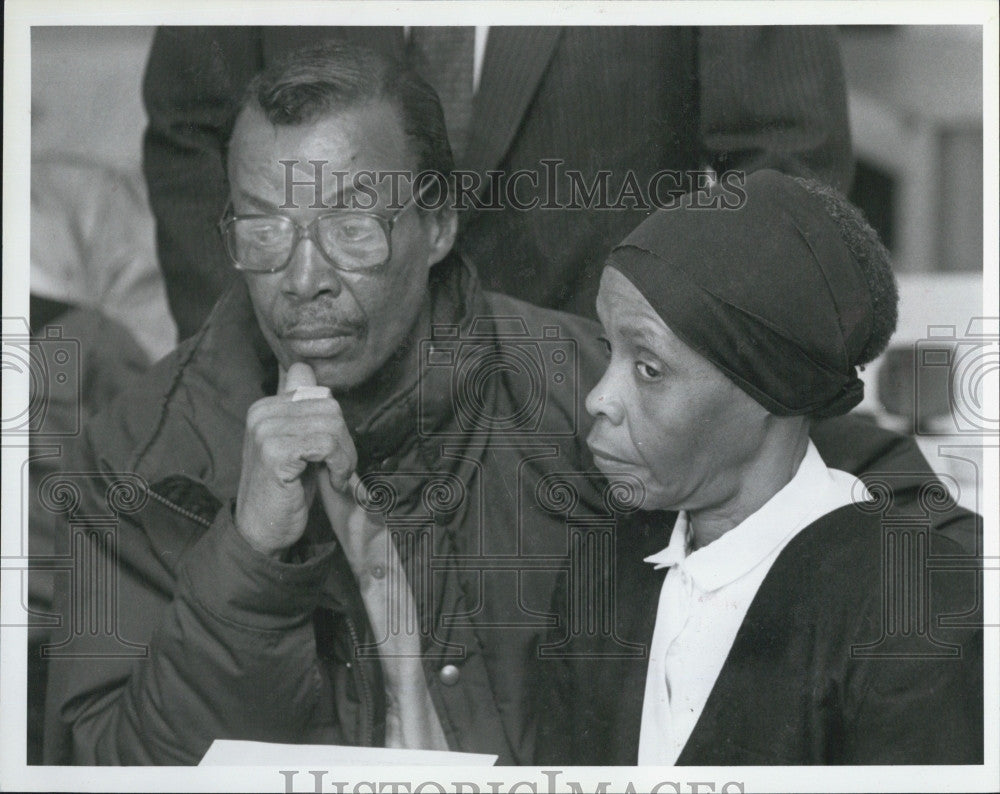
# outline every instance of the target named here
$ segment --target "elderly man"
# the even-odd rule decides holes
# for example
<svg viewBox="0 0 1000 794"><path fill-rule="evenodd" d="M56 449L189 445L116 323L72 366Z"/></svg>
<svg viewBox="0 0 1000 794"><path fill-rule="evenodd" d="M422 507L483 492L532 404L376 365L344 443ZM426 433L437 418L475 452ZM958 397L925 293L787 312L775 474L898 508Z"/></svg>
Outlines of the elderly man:
<svg viewBox="0 0 1000 794"><path fill-rule="evenodd" d="M104 561L116 577L106 586L66 581L61 600L68 636L52 650L46 754L50 763L195 764L215 738L440 748L498 753L501 763L528 762L534 749L524 670L534 640L551 622L548 610L556 573L566 569L569 519L609 516L605 486L586 452L583 395L599 375L602 359L592 323L481 290L471 269L451 252L456 227L453 211L413 192L411 179L379 180L372 174L451 170L451 155L438 98L414 72L369 50L329 44L258 76L244 100L227 152L232 205L221 224L230 257L243 276L220 301L199 333L154 369L141 390L128 394L86 429L80 460L66 470L77 502L67 507L76 557ZM871 466L894 454L910 466L910 448L866 430L842 467ZM90 531L81 517L105 515L115 507L116 531ZM88 630L108 613L114 624L101 633ZM574 498L558 499L558 484L570 482ZM831 438L851 438L843 426L827 432ZM121 499L130 482L135 499Z"/></svg>
<svg viewBox="0 0 1000 794"><path fill-rule="evenodd" d="M430 210L407 178L364 180L360 173L450 172L452 160L438 97L415 73L366 49L334 45L302 53L284 67L262 75L248 91L227 152L233 204L220 225L230 254L244 277L222 298L200 333L154 370L145 385L87 428L82 461L66 469L89 473L76 514L104 511L105 489L126 473L141 476L148 499L139 511L120 515L114 547L98 550L117 559L117 644L84 632L73 638L72 659L53 654L46 755L53 762L132 764L196 763L215 738L491 750L507 762L530 758L528 722L517 686L529 639L545 622L552 571L517 573L517 555L565 550L564 516L538 509L534 489L547 473L587 471L577 420L585 414L577 378L595 379L600 358L586 321L481 291L473 272L451 251L457 222L450 206ZM419 607L417 632L391 632L386 611L397 607L412 619ZM411 688L413 665L423 651L427 686ZM93 612L94 604L76 602L67 581L61 605ZM384 542L391 523L403 561ZM399 600L385 593L390 582L403 582ZM453 383L458 374L479 380L468 388ZM462 557L467 570L441 562Z"/></svg>

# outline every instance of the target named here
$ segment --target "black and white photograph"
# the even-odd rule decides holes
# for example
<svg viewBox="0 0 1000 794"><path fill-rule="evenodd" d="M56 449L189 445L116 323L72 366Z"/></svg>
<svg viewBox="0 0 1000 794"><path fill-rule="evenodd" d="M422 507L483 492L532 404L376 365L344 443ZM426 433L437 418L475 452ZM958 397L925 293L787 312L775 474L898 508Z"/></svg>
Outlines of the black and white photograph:
<svg viewBox="0 0 1000 794"><path fill-rule="evenodd" d="M5 5L3 222L2 605L0 652L0 791L533 792L997 791L1000 787L1000 307L998 303L998 19L990 2L342 2L338 0L148 3L13 0Z"/></svg>

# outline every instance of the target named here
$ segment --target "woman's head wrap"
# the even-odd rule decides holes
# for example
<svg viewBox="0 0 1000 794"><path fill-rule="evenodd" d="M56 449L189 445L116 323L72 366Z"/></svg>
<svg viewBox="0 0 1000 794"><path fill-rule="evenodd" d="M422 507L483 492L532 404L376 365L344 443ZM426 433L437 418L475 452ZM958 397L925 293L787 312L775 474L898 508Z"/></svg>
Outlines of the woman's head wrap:
<svg viewBox="0 0 1000 794"><path fill-rule="evenodd" d="M861 401L864 387L855 370L872 330L872 297L865 275L841 236L840 227L819 199L791 177L768 170L751 173L744 183L745 201L738 209L694 207L689 197L680 209L661 210L650 216L615 248L607 263L627 277L675 334L714 365L767 410L776 415L832 416L846 413Z"/></svg>

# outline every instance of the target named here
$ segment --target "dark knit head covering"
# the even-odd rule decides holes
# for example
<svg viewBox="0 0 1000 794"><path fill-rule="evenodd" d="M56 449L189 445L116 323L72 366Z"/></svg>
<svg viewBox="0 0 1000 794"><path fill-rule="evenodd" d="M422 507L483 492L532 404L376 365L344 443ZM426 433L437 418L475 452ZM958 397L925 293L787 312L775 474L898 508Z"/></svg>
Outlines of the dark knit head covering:
<svg viewBox="0 0 1000 794"><path fill-rule="evenodd" d="M744 187L746 202L739 209L694 209L688 199L680 209L660 210L649 217L614 249L607 264L624 274L677 336L712 363L773 415L834 416L848 412L863 399L863 385L855 371L872 329L872 297L864 274L841 237L839 226L818 199L793 179L774 171L759 171L747 176Z"/></svg>

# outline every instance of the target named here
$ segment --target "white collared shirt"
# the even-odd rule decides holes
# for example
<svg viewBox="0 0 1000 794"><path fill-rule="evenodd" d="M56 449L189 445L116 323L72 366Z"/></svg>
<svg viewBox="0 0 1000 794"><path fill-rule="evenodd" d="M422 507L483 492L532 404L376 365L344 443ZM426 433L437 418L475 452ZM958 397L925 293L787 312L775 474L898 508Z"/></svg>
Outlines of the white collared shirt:
<svg viewBox="0 0 1000 794"><path fill-rule="evenodd" d="M667 547L644 559L659 569L669 567L661 592L650 652L640 734L638 761L640 765L674 765L695 727L751 603L767 573L784 547L802 530L831 511L867 496L863 485L851 474L827 468L811 440L795 476L760 509L710 544L690 553L688 516L681 511Z"/></svg>
<svg viewBox="0 0 1000 794"><path fill-rule="evenodd" d="M474 37L473 66L473 94L477 93L480 83L487 42L489 33L489 26L475 26ZM411 26L404 26L404 37L409 40Z"/></svg>

